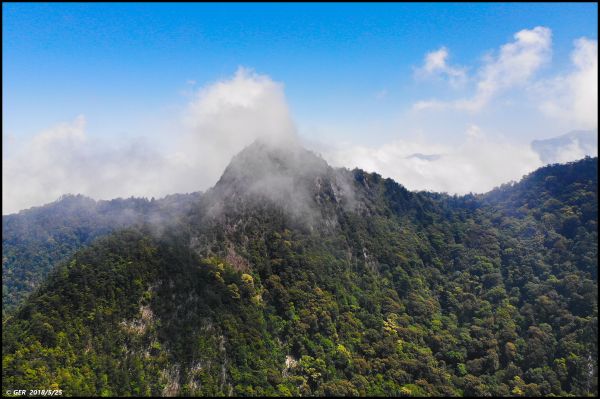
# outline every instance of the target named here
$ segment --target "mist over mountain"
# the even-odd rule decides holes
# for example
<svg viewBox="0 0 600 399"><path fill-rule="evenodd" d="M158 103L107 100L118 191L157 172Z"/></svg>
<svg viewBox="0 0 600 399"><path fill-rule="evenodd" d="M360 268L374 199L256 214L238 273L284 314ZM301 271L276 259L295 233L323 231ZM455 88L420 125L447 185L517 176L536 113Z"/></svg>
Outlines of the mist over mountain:
<svg viewBox="0 0 600 399"><path fill-rule="evenodd" d="M40 207L35 207L15 214L2 216L2 272L3 288L2 293L3 315L17 305L32 291L39 286L50 270L56 265L69 258L78 250L100 237L105 236L116 230L145 223L158 231L172 223L189 209L192 203L196 202L201 194L197 193L171 195L158 200L151 200L138 198L116 199L109 201L97 201L81 195L64 195L53 203Z"/></svg>
<svg viewBox="0 0 600 399"><path fill-rule="evenodd" d="M348 170L331 168L321 157L305 149L297 142L283 146L262 141L257 141L235 156L213 189L208 191L205 200L213 204L208 213L212 214L219 210L227 212L239 212L259 206L280 211L297 223L311 228L321 224L327 213L332 211L332 207L342 207L346 209L355 205L355 192L352 187L352 175Z"/></svg>
<svg viewBox="0 0 600 399"><path fill-rule="evenodd" d="M215 186L204 193L170 197L157 201L135 199L96 202L80 196L68 197L46 206L3 217L3 278L3 300L11 304L3 318L3 389L19 386L61 388L67 395L315 396L424 396L597 395L597 158L544 167L521 179L481 195L454 196L428 192L411 192L395 181L357 169L331 168L323 159L292 141L256 141L234 157ZM20 286L23 274L31 284Z"/></svg>
<svg viewBox="0 0 600 399"><path fill-rule="evenodd" d="M540 158L544 164L555 163L562 163L581 158L586 155L593 156L597 156L598 152L598 129L586 131L580 130L570 132L557 137L532 141L531 147L535 152L539 154Z"/></svg>

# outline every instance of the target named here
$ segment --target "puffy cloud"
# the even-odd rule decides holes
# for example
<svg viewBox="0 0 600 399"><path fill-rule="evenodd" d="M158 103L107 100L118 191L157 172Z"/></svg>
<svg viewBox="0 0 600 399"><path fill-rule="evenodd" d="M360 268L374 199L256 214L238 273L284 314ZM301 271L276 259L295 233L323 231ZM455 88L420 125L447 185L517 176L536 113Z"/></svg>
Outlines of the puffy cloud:
<svg viewBox="0 0 600 399"><path fill-rule="evenodd" d="M462 194L470 192L485 192L503 183L513 180L518 180L524 175L542 165L538 155L529 146L516 144L502 139L494 139L486 136L478 126L470 125L466 130L464 140L456 145L445 145L423 139L407 140L398 140L376 147L350 145L334 147L323 151L323 156L335 166L358 167L390 177L412 190L426 190Z"/></svg>
<svg viewBox="0 0 600 399"><path fill-rule="evenodd" d="M474 96L449 102L445 102L433 100L427 101L420 101L414 104L413 109L418 111L433 108L449 108L474 112L482 109L498 94L508 89L524 85L529 82L536 72L549 60L551 54L552 34L550 28L538 26L530 30L525 29L518 32L514 35L514 41L501 46L496 56L488 55L484 60L484 65L479 69L476 88ZM433 66L441 64L440 58L444 62L443 53L434 57Z"/></svg>
<svg viewBox="0 0 600 399"><path fill-rule="evenodd" d="M179 159L188 166L180 178L182 187L190 185L185 183L188 179L197 182L196 187L205 188L216 181L234 155L258 138L271 143L280 143L296 139L295 129L284 94L283 85L272 80L267 76L257 74L246 68L239 68L232 78L212 84L198 91L184 113L183 118L186 132L179 138L177 146Z"/></svg>
<svg viewBox="0 0 600 399"><path fill-rule="evenodd" d="M142 139L130 140L115 144L86 135L86 119L81 115L71 122L61 124L27 139L12 143L3 153L3 214L50 202L67 193L80 193L98 199L135 196L161 196L178 192L188 192L206 189L216 182L234 154L258 138L274 143L295 139L295 131L285 99L282 85L265 76L240 67L233 77L208 85L198 91L183 113L183 122L178 132L169 136L170 141L167 147Z"/></svg>
<svg viewBox="0 0 600 399"><path fill-rule="evenodd" d="M571 60L574 68L570 73L559 76L551 80L540 82L534 90L540 95L540 109L550 117L562 119L572 124L573 128L593 129L598 127L598 41L593 39L581 38L574 42L574 49L571 55Z"/></svg>

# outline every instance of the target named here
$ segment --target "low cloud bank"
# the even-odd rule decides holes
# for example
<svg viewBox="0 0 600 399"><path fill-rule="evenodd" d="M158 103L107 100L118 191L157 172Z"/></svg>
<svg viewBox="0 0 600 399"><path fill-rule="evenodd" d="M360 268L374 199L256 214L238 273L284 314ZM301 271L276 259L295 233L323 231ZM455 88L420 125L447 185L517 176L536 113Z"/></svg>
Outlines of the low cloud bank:
<svg viewBox="0 0 600 399"><path fill-rule="evenodd" d="M471 192L485 192L503 183L517 179L543 165L539 157L530 147L511 143L507 140L488 137L476 126L472 125L466 129L463 141L456 145L442 145L422 139L411 140L398 140L376 147L360 146L352 145L329 148L321 151L323 156L334 166L357 167L389 177L404 185L411 190L423 190L463 194Z"/></svg>
<svg viewBox="0 0 600 399"><path fill-rule="evenodd" d="M183 113L180 133L171 134L169 149L164 149L145 139L128 140L115 144L89 136L86 132L86 119L82 115L69 122L60 124L27 140L12 139L7 145L3 159L3 215L50 202L67 193L80 193L96 199L137 196L158 197L169 194L205 190L215 183L233 156L258 138L271 143L283 143L297 138L284 95L283 85L264 75L260 75L240 67L233 77L208 85L197 92Z"/></svg>

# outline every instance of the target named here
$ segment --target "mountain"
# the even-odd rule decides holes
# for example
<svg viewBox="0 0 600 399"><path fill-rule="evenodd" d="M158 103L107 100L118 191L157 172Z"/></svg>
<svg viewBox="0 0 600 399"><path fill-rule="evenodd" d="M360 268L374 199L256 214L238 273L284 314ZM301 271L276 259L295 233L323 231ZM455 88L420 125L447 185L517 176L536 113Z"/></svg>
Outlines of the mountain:
<svg viewBox="0 0 600 399"><path fill-rule="evenodd" d="M191 395L279 396L292 395L448 396L597 395L597 158L546 167L484 195L453 196L424 192L412 192L390 179L359 170L333 169L317 156L297 146L273 146L258 141L236 156L213 188L194 199L180 217L168 223L143 223L116 230L86 245L53 269L40 287L3 321L3 390L22 387L62 389L65 395Z"/></svg>
<svg viewBox="0 0 600 399"><path fill-rule="evenodd" d="M542 162L546 164L553 163L562 163L576 159L588 155L593 156L597 156L598 150L598 129L587 131L572 131L563 135L546 139L532 141L531 148L539 155Z"/></svg>
<svg viewBox="0 0 600 399"><path fill-rule="evenodd" d="M176 218L179 214L184 213L191 203L197 200L199 193L183 195L171 195L159 200L151 200L135 198L98 201L79 195L65 195L55 202L42 207L37 207L2 217L2 293L3 317L23 301L31 291L38 287L53 266L69 258L79 249L89 244L97 238L107 235L115 230L144 222L163 225L165 220Z"/></svg>

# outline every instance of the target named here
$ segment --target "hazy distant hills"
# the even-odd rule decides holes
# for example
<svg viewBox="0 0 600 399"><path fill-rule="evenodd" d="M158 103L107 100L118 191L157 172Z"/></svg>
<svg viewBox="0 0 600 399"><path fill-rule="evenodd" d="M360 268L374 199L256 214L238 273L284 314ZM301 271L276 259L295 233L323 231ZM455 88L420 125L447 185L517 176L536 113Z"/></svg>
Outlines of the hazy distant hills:
<svg viewBox="0 0 600 399"><path fill-rule="evenodd" d="M19 387L56 387L66 395L169 396L491 396L597 395L597 234L598 228L597 157L541 168L515 183L505 185L486 194L461 196L411 191L375 173L333 168L315 154L295 145L277 146L256 142L234 158L215 187L205 193L174 197L164 202L131 199L101 204L78 196L3 219L3 268L12 273L2 290L18 308L10 311L3 323L3 390ZM32 283L22 287L22 274Z"/></svg>
<svg viewBox="0 0 600 399"><path fill-rule="evenodd" d="M586 155L597 156L598 152L598 130L590 131L572 131L563 135L552 138L532 141L531 147L535 152L539 154L540 158L544 164L555 163L561 163L580 158Z"/></svg>

